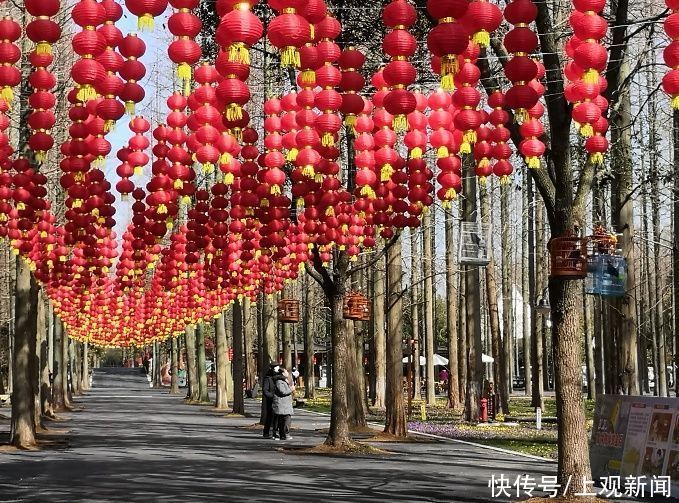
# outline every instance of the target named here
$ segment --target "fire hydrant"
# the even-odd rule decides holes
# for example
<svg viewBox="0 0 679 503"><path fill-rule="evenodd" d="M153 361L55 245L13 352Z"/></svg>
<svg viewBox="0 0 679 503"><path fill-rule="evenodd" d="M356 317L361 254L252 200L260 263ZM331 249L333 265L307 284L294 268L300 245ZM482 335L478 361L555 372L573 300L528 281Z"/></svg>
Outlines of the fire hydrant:
<svg viewBox="0 0 679 503"><path fill-rule="evenodd" d="M488 422L488 402L487 398L482 398L480 401L480 416L479 418L480 422Z"/></svg>

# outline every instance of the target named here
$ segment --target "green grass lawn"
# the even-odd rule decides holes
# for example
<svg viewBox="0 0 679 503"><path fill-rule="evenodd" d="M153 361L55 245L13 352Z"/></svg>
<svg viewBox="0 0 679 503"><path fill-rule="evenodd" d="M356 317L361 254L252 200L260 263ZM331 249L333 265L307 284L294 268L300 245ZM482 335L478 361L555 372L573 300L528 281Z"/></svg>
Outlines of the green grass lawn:
<svg viewBox="0 0 679 503"><path fill-rule="evenodd" d="M437 397L436 405L424 407L424 417L422 413L423 400L412 400L412 415L408 418L410 427L415 430L506 449L528 454L555 459L557 454L556 433L556 425L552 423L544 423L541 431L536 430L534 422L535 410L531 405L531 397L510 397L510 417L520 420L518 425L502 424L502 417L498 417L500 425L492 426L480 426L464 423L460 412L448 409L446 397ZM331 389L317 389L316 397L305 402L304 409L319 412L330 413L331 405ZM554 397L544 397L543 417L556 417L556 401ZM588 429L591 429L595 402L591 400L584 400ZM371 408L367 420L380 423L384 421L384 411ZM300 397L305 396L301 389L296 394Z"/></svg>

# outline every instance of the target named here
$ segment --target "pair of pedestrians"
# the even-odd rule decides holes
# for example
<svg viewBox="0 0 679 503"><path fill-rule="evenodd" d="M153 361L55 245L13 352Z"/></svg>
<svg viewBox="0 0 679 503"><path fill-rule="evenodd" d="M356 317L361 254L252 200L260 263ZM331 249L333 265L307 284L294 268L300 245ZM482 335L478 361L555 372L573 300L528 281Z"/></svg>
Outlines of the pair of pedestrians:
<svg viewBox="0 0 679 503"><path fill-rule="evenodd" d="M275 440L287 440L292 438L289 434L293 408L292 397L295 387L291 380L289 372L285 368L272 364L264 379L263 388L264 411L265 415L263 438L272 438Z"/></svg>

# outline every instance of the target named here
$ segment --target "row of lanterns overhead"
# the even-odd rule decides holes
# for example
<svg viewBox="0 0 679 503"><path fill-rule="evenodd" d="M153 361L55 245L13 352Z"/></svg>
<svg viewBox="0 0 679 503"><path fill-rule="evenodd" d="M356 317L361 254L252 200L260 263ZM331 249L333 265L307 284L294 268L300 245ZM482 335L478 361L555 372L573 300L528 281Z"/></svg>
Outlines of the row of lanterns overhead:
<svg viewBox="0 0 679 503"><path fill-rule="evenodd" d="M419 16L408 0L393 0L383 8L382 19L387 31L382 47L388 63L369 79L375 93L367 96L362 68L366 57L355 47L340 48L337 42L343 28L322 0L268 0L274 16L266 28L253 10L259 0L217 0L215 7L220 19L215 36L219 50L214 65L204 63L197 39L202 30L197 0L170 0L168 58L176 65L179 90L168 96L165 123L153 124L138 115L129 120L130 139L118 152L116 191L132 203L132 221L119 240L114 231L114 194L101 169L112 151L107 136L117 121L144 99L145 45L141 37L115 27L124 11L114 0L79 0L71 11L73 21L79 28L70 41L78 58L70 71L74 86L69 95L69 137L55 153L50 130L55 123L51 47L62 35L54 19L62 6L59 0L25 0L26 9L33 18L24 30L34 44L31 59L30 161L14 154L7 136L7 112L20 79L18 42L23 28L9 17L0 21L0 231L27 260L46 289L71 336L102 345L142 344L181 332L186 325L217 315L238 297L277 293L309 262L331 263L333 250L343 250L353 259L400 228L416 227L423 212L437 200L448 206L462 190L462 158L470 155L480 181L494 175L507 184L513 171L511 139L530 168L539 168L545 149L542 124L545 69L537 56L538 38L532 27L538 12L532 0L512 0L502 9L487 0L429 0L426 11L437 22L426 37L433 71L441 77L441 88L426 94L414 88L419 76L411 61L418 43L410 32ZM606 150L605 48L600 44L608 28L600 14L605 0L573 0L565 92L592 163L601 164ZM297 90L265 102L263 124L253 122L248 114L251 50L265 35L279 53L282 65L296 70ZM511 27L502 40L509 54L504 70L510 87L491 90L484 104L480 90L479 58L504 18ZM38 171L42 159L58 154L66 200L65 224L58 225L46 198L45 177ZM125 0L127 10L138 17L140 29L147 29L167 10L168 0ZM665 30L673 40L664 56L672 69L662 84L675 103L673 46L675 13L669 15ZM355 168L341 172L339 140L343 134L352 144ZM135 185L135 173L151 171L146 188ZM520 125L512 139L512 120ZM207 182L197 184L196 169Z"/></svg>

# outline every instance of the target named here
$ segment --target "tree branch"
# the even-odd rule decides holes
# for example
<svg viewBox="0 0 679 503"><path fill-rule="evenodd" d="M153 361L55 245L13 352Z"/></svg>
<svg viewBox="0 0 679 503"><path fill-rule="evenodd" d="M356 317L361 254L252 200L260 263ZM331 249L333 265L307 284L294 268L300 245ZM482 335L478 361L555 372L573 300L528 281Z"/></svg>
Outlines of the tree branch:
<svg viewBox="0 0 679 503"><path fill-rule="evenodd" d="M352 267L347 270L347 276L350 276L355 273L365 269L371 267L377 263L396 242L400 237L400 232L397 232L373 258L369 261L359 266Z"/></svg>

